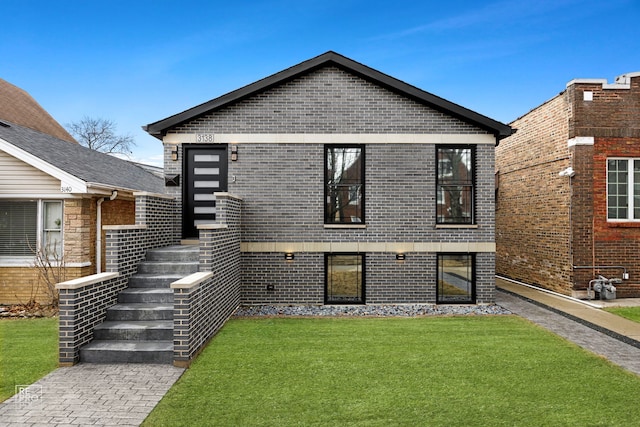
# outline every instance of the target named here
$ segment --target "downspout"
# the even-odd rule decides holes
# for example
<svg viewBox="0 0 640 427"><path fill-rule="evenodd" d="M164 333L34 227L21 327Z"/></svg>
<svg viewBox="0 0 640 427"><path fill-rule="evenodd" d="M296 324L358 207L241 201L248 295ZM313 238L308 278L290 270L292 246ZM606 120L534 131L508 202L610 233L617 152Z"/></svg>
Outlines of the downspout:
<svg viewBox="0 0 640 427"><path fill-rule="evenodd" d="M101 206L103 202L107 200L107 197L97 199L96 231L96 274L101 273L102 265L101 261L102 253L101 247L102 245L101 231L102 225L101 226L102 220L102 211ZM117 190L113 190L109 200L114 200L118 194Z"/></svg>

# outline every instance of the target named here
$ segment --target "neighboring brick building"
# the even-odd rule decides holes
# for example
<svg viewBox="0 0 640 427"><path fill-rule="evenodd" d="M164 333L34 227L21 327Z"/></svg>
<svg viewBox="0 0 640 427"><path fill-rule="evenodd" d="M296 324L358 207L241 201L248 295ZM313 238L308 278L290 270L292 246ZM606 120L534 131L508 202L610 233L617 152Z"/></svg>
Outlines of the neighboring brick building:
<svg viewBox="0 0 640 427"><path fill-rule="evenodd" d="M144 127L148 132L164 142L167 192L179 200L176 216L181 226L177 238L198 238L198 225L212 222L216 214L214 192L229 192L242 198L241 239L241 302L248 303L494 303L494 231L494 148L500 139L512 133L510 127L414 87L333 52L329 52L183 112ZM437 159L455 158L455 167Z"/></svg>
<svg viewBox="0 0 640 427"><path fill-rule="evenodd" d="M516 133L500 142L496 150L497 195L496 228L496 270L498 274L567 294L583 297L589 281L599 275L622 278L626 271L630 277L618 286L617 297L640 297L640 157L640 72L619 76L612 85L601 79L578 79L570 81L563 92L511 123Z"/></svg>
<svg viewBox="0 0 640 427"><path fill-rule="evenodd" d="M104 225L135 224L135 210L133 192L140 191L160 193L164 191L161 179L133 164L81 146L24 91L0 79L0 304L27 303L32 299L42 302L49 301L47 285L37 277L39 270L35 268L35 252L47 253L61 281L96 273L104 264L104 232L96 233ZM60 262L65 266L61 269L55 268Z"/></svg>

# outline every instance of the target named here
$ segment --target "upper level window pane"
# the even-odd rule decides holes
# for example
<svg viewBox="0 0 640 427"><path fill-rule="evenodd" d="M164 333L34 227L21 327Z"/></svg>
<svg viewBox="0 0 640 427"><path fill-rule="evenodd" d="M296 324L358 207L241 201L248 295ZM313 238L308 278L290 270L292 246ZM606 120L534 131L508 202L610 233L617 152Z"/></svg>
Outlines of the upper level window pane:
<svg viewBox="0 0 640 427"><path fill-rule="evenodd" d="M607 159L607 220L640 220L640 159Z"/></svg>
<svg viewBox="0 0 640 427"><path fill-rule="evenodd" d="M474 152L472 147L437 147L438 168L437 175L437 224L472 224L474 220Z"/></svg>
<svg viewBox="0 0 640 427"><path fill-rule="evenodd" d="M329 224L352 223L364 223L364 146L326 146L325 151L325 223Z"/></svg>

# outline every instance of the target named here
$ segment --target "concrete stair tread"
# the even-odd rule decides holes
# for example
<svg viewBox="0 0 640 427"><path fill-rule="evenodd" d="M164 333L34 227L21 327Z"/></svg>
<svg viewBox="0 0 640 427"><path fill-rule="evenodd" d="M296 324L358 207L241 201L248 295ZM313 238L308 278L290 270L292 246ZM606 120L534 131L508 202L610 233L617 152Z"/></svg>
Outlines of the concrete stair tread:
<svg viewBox="0 0 640 427"><path fill-rule="evenodd" d="M185 261L187 260L146 260L141 262L141 264L150 265L168 265L166 264L175 265L195 265L199 264L199 261L193 260Z"/></svg>
<svg viewBox="0 0 640 427"><path fill-rule="evenodd" d="M119 293L123 294L164 294L169 293L173 294L173 290L170 288L126 288Z"/></svg>
<svg viewBox="0 0 640 427"><path fill-rule="evenodd" d="M187 276L192 273L185 274L183 273L137 273L131 278L152 279L168 279L177 280Z"/></svg>
<svg viewBox="0 0 640 427"><path fill-rule="evenodd" d="M173 304L165 303L119 303L107 309L108 310L161 310L173 310Z"/></svg>
<svg viewBox="0 0 640 427"><path fill-rule="evenodd" d="M98 329L173 329L173 321L169 320L145 321L128 321L125 320L121 321L105 321L95 327L96 331Z"/></svg>
<svg viewBox="0 0 640 427"><path fill-rule="evenodd" d="M141 341L119 340L96 340L89 343L81 349L85 351L127 351L148 352L173 351L173 341Z"/></svg>

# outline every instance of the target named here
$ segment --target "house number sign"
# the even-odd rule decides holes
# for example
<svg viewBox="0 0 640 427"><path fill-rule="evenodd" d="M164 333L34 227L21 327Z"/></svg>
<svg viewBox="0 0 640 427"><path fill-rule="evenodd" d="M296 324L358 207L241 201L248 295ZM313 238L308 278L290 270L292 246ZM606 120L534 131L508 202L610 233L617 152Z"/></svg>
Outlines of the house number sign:
<svg viewBox="0 0 640 427"><path fill-rule="evenodd" d="M213 143L214 141L214 134L196 134L196 142L199 143Z"/></svg>

